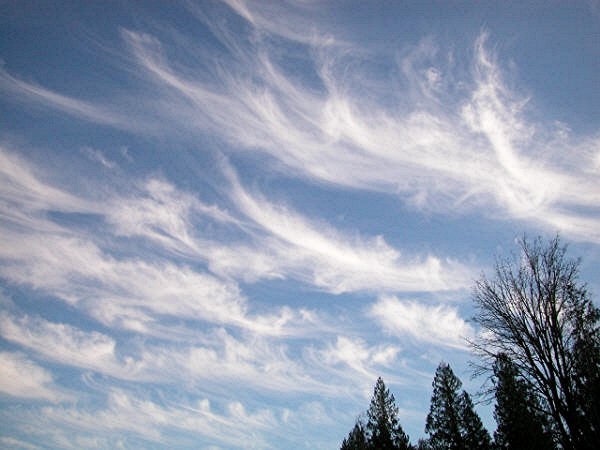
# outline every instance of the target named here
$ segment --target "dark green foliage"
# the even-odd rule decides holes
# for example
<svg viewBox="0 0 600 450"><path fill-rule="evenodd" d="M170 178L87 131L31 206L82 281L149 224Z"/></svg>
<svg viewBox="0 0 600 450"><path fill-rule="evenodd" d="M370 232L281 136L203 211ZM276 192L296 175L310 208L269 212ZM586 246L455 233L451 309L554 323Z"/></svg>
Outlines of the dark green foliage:
<svg viewBox="0 0 600 450"><path fill-rule="evenodd" d="M348 437L343 440L340 450L368 450L369 448L364 428L360 420L357 420L356 424L352 430L349 434Z"/></svg>
<svg viewBox="0 0 600 450"><path fill-rule="evenodd" d="M581 426L581 434L577 440L577 448L586 449L596 449L600 443L600 331L599 326L600 320L600 310L592 305L588 303L576 317L576 323L574 329L575 339L574 352L574 373L572 382L575 389L575 397L578 408L578 419Z"/></svg>
<svg viewBox="0 0 600 450"><path fill-rule="evenodd" d="M474 410L472 401L466 392L459 393L462 383L454 373L448 364L442 363L437 368L433 383L433 392L431 400L430 411L427 417L425 431L430 436L427 445L434 450L489 450L491 440L480 419Z"/></svg>
<svg viewBox="0 0 600 450"><path fill-rule="evenodd" d="M367 414L367 422L366 427L371 448L381 450L403 450L409 448L409 438L404 432L398 420L398 407L396 406L394 397L386 387L381 377L379 377L376 383L373 396Z"/></svg>
<svg viewBox="0 0 600 450"><path fill-rule="evenodd" d="M379 377L375 385L374 392L367 414L367 422L365 426L359 418L356 423L353 429L348 436L342 443L341 450L408 450L412 448L409 443L409 438L404 432L398 420L398 407L396 406L394 397L386 387L381 377Z"/></svg>
<svg viewBox="0 0 600 450"><path fill-rule="evenodd" d="M484 427L480 418L474 410L474 406L470 397L469 394L463 391L460 397L460 425L464 448L474 450L476 449L487 450L491 448L491 439L489 433Z"/></svg>
<svg viewBox="0 0 600 450"><path fill-rule="evenodd" d="M496 447L500 450L550 450L555 448L545 415L541 410L540 404L526 381L520 377L516 365L504 354L499 354L494 367L494 386L496 401L494 416L497 423L497 429L494 436Z"/></svg>
<svg viewBox="0 0 600 450"><path fill-rule="evenodd" d="M433 383L433 392L431 400L430 411L427 417L425 431L430 436L429 444L432 449L444 449L451 450L460 449L462 440L460 430L459 409L460 411L460 400L458 391L462 384L459 379L455 376L452 370L448 364L441 363L438 367L436 371Z"/></svg>
<svg viewBox="0 0 600 450"><path fill-rule="evenodd" d="M482 358L481 370L491 371L498 355L504 353L516 366L520 374L542 401L557 440L564 450L585 450L597 447L600 443L599 406L600 339L598 338L599 312L592 302L584 284L579 281L579 261L567 258L565 249L557 237L546 244L539 239L532 242L521 240L521 254L511 260L497 260L494 279L482 278L475 286L474 298L478 313L476 320L483 332L473 346Z"/></svg>
<svg viewBox="0 0 600 450"><path fill-rule="evenodd" d="M419 439L416 446L415 450L431 450L431 447L428 439Z"/></svg>

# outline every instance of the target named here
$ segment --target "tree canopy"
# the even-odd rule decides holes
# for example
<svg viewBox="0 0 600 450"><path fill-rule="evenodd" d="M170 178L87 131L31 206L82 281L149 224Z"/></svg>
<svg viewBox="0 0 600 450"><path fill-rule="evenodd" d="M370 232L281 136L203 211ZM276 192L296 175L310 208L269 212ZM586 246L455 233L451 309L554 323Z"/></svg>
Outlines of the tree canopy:
<svg viewBox="0 0 600 450"><path fill-rule="evenodd" d="M550 430L548 421L545 416L539 400L532 391L527 381L521 377L515 364L504 354L499 354L495 363L493 378L496 402L494 417L497 423L497 429L494 435L495 446L499 450L550 450L555 447Z"/></svg>
<svg viewBox="0 0 600 450"><path fill-rule="evenodd" d="M398 408L395 402L395 398L386 387L383 380L380 376L375 384L373 396L366 414L367 422L365 426L359 418L347 438L343 440L341 450L357 450L361 449L376 450L406 450L410 449L409 438L404 432L400 424L398 417Z"/></svg>
<svg viewBox="0 0 600 450"><path fill-rule="evenodd" d="M359 420L342 445L343 450L365 449L372 450L402 449L435 450L555 450L590 450L598 448L600 441L600 309L595 306L585 284L579 281L579 260L568 258L564 247L557 236L549 241L520 239L520 253L511 258L497 259L493 277L483 276L476 282L473 295L476 311L475 323L480 327L478 337L470 343L478 358L475 375L489 374L488 399L495 398L494 417L497 423L493 441L476 412L470 395L461 389L462 383L447 363L440 363L435 373L429 413L426 418L425 432L429 438L419 439L416 447L411 445L398 420L398 407L382 379L378 378L366 417L367 423Z"/></svg>
<svg viewBox="0 0 600 450"><path fill-rule="evenodd" d="M433 392L431 400L430 411L427 417L425 430L429 437L428 447L435 450L465 450L470 449L484 450L490 448L491 439L475 411L470 397L465 391L459 392L462 383L454 373L449 364L441 363L437 368L433 383Z"/></svg>
<svg viewBox="0 0 600 450"><path fill-rule="evenodd" d="M363 425L360 421L357 421L348 436L348 437L343 440L340 450L368 450L369 446Z"/></svg>
<svg viewBox="0 0 600 450"><path fill-rule="evenodd" d="M481 358L481 370L492 371L498 355L503 354L510 359L536 395L542 400L553 425L556 439L564 449L588 449L595 448L600 430L598 419L598 373L600 372L598 310L592 302L585 285L579 281L579 261L566 257L566 248L560 244L559 237L555 238L546 243L539 238L532 242L523 238L520 242L521 253L513 259L497 259L494 278L482 277L475 285L474 300L478 311L475 320L481 328L480 338L472 345Z"/></svg>
<svg viewBox="0 0 600 450"><path fill-rule="evenodd" d="M367 414L368 421L366 426L371 447L375 449L388 450L405 449L409 449L409 438L404 432L399 422L398 415L398 408L395 402L394 396L390 393L381 377L379 377L374 388L374 393Z"/></svg>

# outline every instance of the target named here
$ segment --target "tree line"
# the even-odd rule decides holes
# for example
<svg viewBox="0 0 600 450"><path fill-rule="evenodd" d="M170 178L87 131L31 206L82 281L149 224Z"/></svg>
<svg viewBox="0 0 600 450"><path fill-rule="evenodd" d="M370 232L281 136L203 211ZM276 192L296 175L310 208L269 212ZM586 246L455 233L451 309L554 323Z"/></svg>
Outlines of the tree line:
<svg viewBox="0 0 600 450"><path fill-rule="evenodd" d="M462 383L447 363L440 363L435 373L430 408L425 424L426 437L413 444L399 422L397 404L380 376L376 382L372 399L365 416L359 418L341 445L341 450L587 450L600 448L600 309L594 305L586 285L579 280L580 260L567 257L566 250L558 236L549 241L520 239L520 252L512 258L497 258L493 277L482 276L474 285L473 295L476 311L474 321L479 327L478 337L469 342L477 360L473 363L475 375L485 375L487 380L485 391L479 394L486 400L495 400L494 416L497 426L493 436L485 429L469 394L461 389Z"/></svg>

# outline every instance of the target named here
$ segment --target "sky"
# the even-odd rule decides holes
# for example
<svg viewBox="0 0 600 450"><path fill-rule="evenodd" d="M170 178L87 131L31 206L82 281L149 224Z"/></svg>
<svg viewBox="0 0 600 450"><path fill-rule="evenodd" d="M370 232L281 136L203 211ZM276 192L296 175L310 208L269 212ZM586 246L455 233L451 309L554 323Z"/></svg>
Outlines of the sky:
<svg viewBox="0 0 600 450"><path fill-rule="evenodd" d="M551 238L558 233L573 257L581 257L581 275L598 305L600 249L600 8L598 1L547 2L245 1L0 1L0 447L20 449L57 448L336 449L366 408L379 375L397 399L401 424L414 442L423 435L435 367L447 361L473 395L485 381L470 376L473 357L466 342L480 333L473 321L472 287L483 274L492 274L495 258L518 258L516 242L521 236ZM494 432L493 405L476 406L490 432Z"/></svg>

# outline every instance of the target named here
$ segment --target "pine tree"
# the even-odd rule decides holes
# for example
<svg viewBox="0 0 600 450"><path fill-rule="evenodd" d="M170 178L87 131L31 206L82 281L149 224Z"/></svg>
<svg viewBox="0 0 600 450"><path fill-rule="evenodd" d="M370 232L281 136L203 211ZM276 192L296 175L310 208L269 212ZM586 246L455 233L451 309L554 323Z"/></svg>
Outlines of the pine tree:
<svg viewBox="0 0 600 450"><path fill-rule="evenodd" d="M417 443L416 447L413 448L413 450L431 450L432 448L430 445L429 440L427 439L420 438Z"/></svg>
<svg viewBox="0 0 600 450"><path fill-rule="evenodd" d="M494 386L496 401L494 416L497 423L497 429L494 435L496 447L500 450L543 450L555 448L545 415L541 410L540 404L529 386L524 379L520 377L517 366L504 354L500 354L497 358L494 367Z"/></svg>
<svg viewBox="0 0 600 450"><path fill-rule="evenodd" d="M521 375L541 399L550 417L556 438L564 450L589 450L597 448L600 441L600 356L600 311L593 303L586 285L579 280L580 260L567 257L566 250L558 236L546 243L540 237L532 242L524 238L520 242L520 253L512 259L497 259L493 278L482 277L475 285L474 298L478 312L475 319L482 331L472 345L481 358L481 371L491 371L498 355L504 352L517 367Z"/></svg>
<svg viewBox="0 0 600 450"><path fill-rule="evenodd" d="M404 432L398 420L398 409L394 397L386 387L381 377L379 377L374 388L374 393L368 410L366 414L367 421L365 426L359 418L350 434L344 439L340 450L415 450L409 443L409 438Z"/></svg>
<svg viewBox="0 0 600 450"><path fill-rule="evenodd" d="M580 311L572 311L571 315L575 317L573 334L575 338L573 353L574 367L574 373L572 377L572 384L575 388L575 401L578 406L578 420L581 430L580 435L574 439L578 449L590 450L596 448L600 442L600 309L589 303L579 306Z"/></svg>
<svg viewBox="0 0 600 450"><path fill-rule="evenodd" d="M458 392L462 384L459 379L455 376L452 370L448 364L442 363L437 368L432 386L433 386L433 391L431 400L430 411L427 417L425 431L430 436L429 441L430 447L435 450L457 450L462 449L462 440L460 430L460 422L459 418L460 404L460 400Z"/></svg>
<svg viewBox="0 0 600 450"><path fill-rule="evenodd" d="M488 432L484 427L480 418L477 414L474 409L473 403L468 393L467 394L464 390L460 396L460 421L461 435L463 440L464 448L471 450L489 450L491 447L491 438Z"/></svg>
<svg viewBox="0 0 600 450"><path fill-rule="evenodd" d="M340 450L368 450L369 448L363 424L360 420L357 420L356 424L346 439L343 440Z"/></svg>
<svg viewBox="0 0 600 450"><path fill-rule="evenodd" d="M409 443L409 438L404 432L398 420L398 407L396 406L394 397L386 387L381 377L379 377L376 383L373 396L367 414L368 421L366 425L369 443L370 448L380 450L405 450L410 448Z"/></svg>
<svg viewBox="0 0 600 450"><path fill-rule="evenodd" d="M458 392L462 385L461 381L456 376L448 364L442 362L437 368L433 383L433 392L431 400L430 412L427 417L425 430L429 437L429 447L434 450L487 450L491 448L491 440L489 435L475 411L470 396L464 391Z"/></svg>

